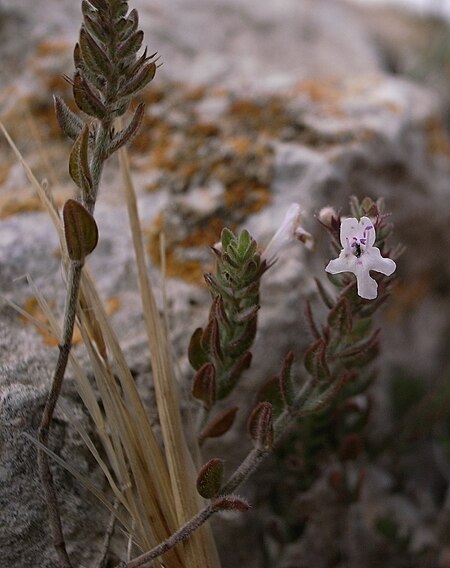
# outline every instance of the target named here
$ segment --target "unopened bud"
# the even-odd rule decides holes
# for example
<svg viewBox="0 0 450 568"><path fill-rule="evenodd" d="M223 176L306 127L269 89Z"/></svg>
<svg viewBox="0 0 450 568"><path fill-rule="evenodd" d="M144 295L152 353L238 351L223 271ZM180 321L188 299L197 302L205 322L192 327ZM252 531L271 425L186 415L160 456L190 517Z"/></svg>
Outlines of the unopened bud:
<svg viewBox="0 0 450 568"><path fill-rule="evenodd" d="M331 228L333 219L337 219L338 215L333 207L329 206L326 206L321 209L318 214L318 220L324 225Z"/></svg>

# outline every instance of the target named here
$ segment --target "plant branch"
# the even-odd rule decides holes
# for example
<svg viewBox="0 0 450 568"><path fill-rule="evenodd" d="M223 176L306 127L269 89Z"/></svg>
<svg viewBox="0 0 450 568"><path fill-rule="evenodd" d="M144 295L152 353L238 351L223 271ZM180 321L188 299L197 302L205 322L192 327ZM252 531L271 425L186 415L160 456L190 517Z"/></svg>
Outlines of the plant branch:
<svg viewBox="0 0 450 568"><path fill-rule="evenodd" d="M51 388L47 398L38 432L39 442L46 448L48 447L49 431L52 418L61 389L69 357L75 321L77 304L83 263L72 260L69 267L68 278L68 285L64 318L64 323L58 358L52 381ZM71 564L66 549L58 507L57 497L49 462L49 457L42 446L38 450L38 468L46 499L48 508L50 527L55 548L63 568L70 568Z"/></svg>
<svg viewBox="0 0 450 568"><path fill-rule="evenodd" d="M116 568L138 568L160 556L181 542L186 540L218 510L214 508L214 504L210 504L203 509L178 530L174 533L166 540L155 547L151 550L143 554L128 562L121 562Z"/></svg>

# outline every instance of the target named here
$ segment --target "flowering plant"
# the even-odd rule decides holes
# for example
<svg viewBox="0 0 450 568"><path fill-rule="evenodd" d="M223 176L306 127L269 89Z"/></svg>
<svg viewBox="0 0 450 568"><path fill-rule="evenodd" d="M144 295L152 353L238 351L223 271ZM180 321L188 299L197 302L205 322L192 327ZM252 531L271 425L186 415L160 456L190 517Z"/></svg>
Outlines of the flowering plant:
<svg viewBox="0 0 450 568"><path fill-rule="evenodd" d="M127 112L133 97L154 78L158 61L141 49L144 33L138 29L138 11L128 11L128 0L91 0L82 2L83 22L74 54L75 73L70 82L81 117L56 96L56 115L63 132L75 142L69 158L69 173L77 188L75 197L64 204L62 219L42 187L39 191L60 235L63 261L67 269L66 304L62 332L47 305L47 318L59 343L59 354L38 431L38 465L49 516L49 528L60 567L73 568L66 544L50 458L76 472L49 449L49 433L69 361L73 365L80 395L96 428L102 452L80 427L82 436L109 483L109 492L100 492L83 474L75 473L111 512L112 518L105 535L100 566L106 564L116 519L129 537L128 550L116 568L139 568L162 556L165 565L175 568L217 568L220 564L212 533L202 524L219 511L245 512L250 505L234 492L300 423L317 432L317 422L355 394L363 392L373 376L370 365L378 352L378 331L372 332L370 317L386 296L387 286L382 286L379 300L368 305L355 296L354 283L344 276L336 278L339 292L335 298L318 282L319 293L328 311L325 325L317 326L309 303L305 312L313 340L303 355L303 367L294 364L294 352L285 353L278 375L269 380L248 412L247 428L253 447L230 475L220 457L212 458L200 467L202 444L226 434L233 426L238 407L228 406L226 400L252 365L252 347L257 337L261 281L287 244L296 239L312 249L313 237L301 227L301 206L293 203L265 250L261 252L255 239L245 229L236 234L226 227L222 232L220 245L212 248L216 258L215 270L204 277L212 298L208 321L193 332L187 354L193 370L192 395L199 402L196 439L184 424L166 323L160 315L148 274L142 239L142 231L125 148L137 133L145 114L144 104L137 104L125 129L116 120ZM83 267L87 256L95 250L99 236L94 216L104 162L119 149L120 160L150 356L160 436L156 434L92 279ZM356 275L358 295L366 299L376 299L379 286L369 273L371 269L390 276L397 266L375 246L375 226L369 218L376 218L380 244L386 236L378 205L370 201L353 203L353 218L342 221L332 215L328 227L338 249L339 236L343 250L325 268L331 275L349 271ZM71 352L75 322L79 327L94 373L95 385ZM358 448L354 436L343 448Z"/></svg>

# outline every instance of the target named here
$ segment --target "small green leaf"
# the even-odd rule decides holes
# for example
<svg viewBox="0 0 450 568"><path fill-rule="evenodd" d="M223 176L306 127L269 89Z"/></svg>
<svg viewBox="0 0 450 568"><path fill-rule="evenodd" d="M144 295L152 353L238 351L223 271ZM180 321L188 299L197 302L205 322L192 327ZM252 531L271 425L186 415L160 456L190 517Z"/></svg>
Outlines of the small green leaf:
<svg viewBox="0 0 450 568"><path fill-rule="evenodd" d="M151 63L146 64L136 73L134 77L130 79L127 74L123 84L120 88L119 93L119 98L125 98L129 97L144 88L148 83L152 81L156 73L156 64L153 62L149 62Z"/></svg>
<svg viewBox="0 0 450 568"><path fill-rule="evenodd" d="M271 449L273 445L273 412L272 405L268 402L260 402L253 410L249 418L247 425L248 431L254 443L256 448L263 450Z"/></svg>
<svg viewBox="0 0 450 568"><path fill-rule="evenodd" d="M97 118L101 120L105 117L107 111L105 106L97 94L95 93L93 88L89 84L81 75L78 70L75 74L73 82L73 93L76 104L82 111L89 115Z"/></svg>
<svg viewBox="0 0 450 568"><path fill-rule="evenodd" d="M110 78L112 71L112 65L104 48L100 46L83 25L80 31L79 42L82 58L85 64L93 74L100 75L105 78Z"/></svg>
<svg viewBox="0 0 450 568"><path fill-rule="evenodd" d="M278 376L274 376L265 382L261 387L257 395L257 400L260 402L267 402L271 404L274 416L277 417L283 412L285 406L281 390L280 389L280 381Z"/></svg>
<svg viewBox="0 0 450 568"><path fill-rule="evenodd" d="M89 0L90 4L95 8L101 12L106 12L108 9L108 4L107 0Z"/></svg>
<svg viewBox="0 0 450 568"><path fill-rule="evenodd" d="M316 381L327 380L330 378L330 371L329 371L326 359L326 344L322 337L311 345L306 351L304 357L304 364L306 369Z"/></svg>
<svg viewBox="0 0 450 568"><path fill-rule="evenodd" d="M216 373L213 363L208 362L202 365L195 375L193 381L192 393L195 398L202 401L204 407L207 411L214 405L216 398Z"/></svg>
<svg viewBox="0 0 450 568"><path fill-rule="evenodd" d="M71 152L69 162L69 172L73 180L82 191L84 200L88 197L92 190L93 184L90 170L88 153L89 149L89 127L86 123L81 132L76 140Z"/></svg>
<svg viewBox="0 0 450 568"><path fill-rule="evenodd" d="M76 140L82 130L84 123L76 114L72 112L62 99L58 96L54 94L54 103L56 118L61 128L66 135L73 140Z"/></svg>
<svg viewBox="0 0 450 568"><path fill-rule="evenodd" d="M252 238L250 234L247 230L244 230L239 234L237 251L238 253L240 258L244 257L249 247L252 240Z"/></svg>
<svg viewBox="0 0 450 568"><path fill-rule="evenodd" d="M145 112L145 103L140 103L136 109L134 113L133 117L128 126L115 135L108 149L108 156L112 155L115 152L126 144L130 142L137 134L143 119Z"/></svg>
<svg viewBox="0 0 450 568"><path fill-rule="evenodd" d="M137 9L133 8L128 15L127 20L129 21L131 25L130 30L131 33L136 31L138 26L138 21L139 21Z"/></svg>
<svg viewBox="0 0 450 568"><path fill-rule="evenodd" d="M338 378L331 383L331 385L324 390L320 386L313 390L310 395L301 408L300 416L304 416L309 414L313 414L322 410L338 397L342 389L353 377L353 376L350 372L344 371Z"/></svg>
<svg viewBox="0 0 450 568"><path fill-rule="evenodd" d="M224 466L224 461L218 458L213 458L203 465L198 474L196 486L197 485L197 492L205 499L211 499L217 496L221 488L223 482Z"/></svg>
<svg viewBox="0 0 450 568"><path fill-rule="evenodd" d="M242 374L250 367L252 358L252 353L247 351L241 356L226 374L225 377L218 377L217 394L217 398L221 400L230 394L236 385Z"/></svg>
<svg viewBox="0 0 450 568"><path fill-rule="evenodd" d="M120 18L124 17L127 13L128 9L128 4L126 0L124 0L118 4L117 9L116 9L114 14L116 18Z"/></svg>
<svg viewBox="0 0 450 568"><path fill-rule="evenodd" d="M84 15L84 23L86 27L89 31L96 39L105 44L108 42L108 29L104 25L102 21L98 21L94 16L93 18L92 11Z"/></svg>
<svg viewBox="0 0 450 568"><path fill-rule="evenodd" d="M337 357L338 357L344 360L349 360L353 361L356 360L360 361L361 357L369 353L372 354L374 349L378 352L379 344L380 329L377 329L372 335L365 339L337 353Z"/></svg>
<svg viewBox="0 0 450 568"><path fill-rule="evenodd" d="M201 339L201 345L204 351L204 352L208 353L211 358L218 362L222 361L223 357L220 342L220 335L218 322L216 318L211 318L208 324L203 332Z"/></svg>
<svg viewBox="0 0 450 568"><path fill-rule="evenodd" d="M354 324L352 332L352 336L355 340L359 340L368 334L373 323L371 318L364 318L360 319L357 319Z"/></svg>
<svg viewBox="0 0 450 568"><path fill-rule="evenodd" d="M98 240L98 230L97 225L92 215L87 211L83 205L73 199L69 199L65 204L63 209L64 229L69 258L74 261L83 262L86 256L90 254L96 247Z"/></svg>
<svg viewBox="0 0 450 568"><path fill-rule="evenodd" d="M144 35L141 29L134 33L128 38L120 44L117 49L117 57L120 59L124 59L136 54L139 50L142 44Z"/></svg>
<svg viewBox="0 0 450 568"><path fill-rule="evenodd" d="M221 236L221 242L223 251L227 251L228 245L236 240L236 238L233 232L229 229L225 227L222 231Z"/></svg>
<svg viewBox="0 0 450 568"><path fill-rule="evenodd" d="M331 310L328 315L328 323L331 330L339 337L347 335L352 330L352 317L350 303L344 296Z"/></svg>
<svg viewBox="0 0 450 568"><path fill-rule="evenodd" d="M280 390L284 403L288 408L293 405L296 395L293 377L293 372L292 368L294 360L294 356L293 352L289 352L284 359L282 367L279 378L279 382Z"/></svg>
<svg viewBox="0 0 450 568"><path fill-rule="evenodd" d="M231 511L244 512L249 511L250 507L249 503L245 500L239 497L232 495L230 495L217 500L213 504L215 511Z"/></svg>
<svg viewBox="0 0 450 568"><path fill-rule="evenodd" d="M249 349L253 343L256 336L257 330L257 318L255 317L248 321L243 328L243 329L239 336L227 345L227 352L234 357L240 355Z"/></svg>
<svg viewBox="0 0 450 568"><path fill-rule="evenodd" d="M219 437L225 434L232 426L234 422L238 408L239 407L232 407L225 410L221 413L210 423L203 429L199 436L199 440L202 441L206 438Z"/></svg>
<svg viewBox="0 0 450 568"><path fill-rule="evenodd" d="M221 329L225 329L227 331L231 331L231 325L230 320L226 312L223 299L221 296L216 296L213 302L211 310L211 317L215 317L217 320Z"/></svg>
<svg viewBox="0 0 450 568"><path fill-rule="evenodd" d="M201 343L201 339L203 335L203 328L197 328L192 335L191 338L188 349L188 355L189 361L191 365L195 370L199 370L203 364L209 361L208 354L203 348Z"/></svg>
<svg viewBox="0 0 450 568"><path fill-rule="evenodd" d="M257 304L242 309L237 312L233 315L233 322L240 323L247 322L257 317L257 313L261 306Z"/></svg>

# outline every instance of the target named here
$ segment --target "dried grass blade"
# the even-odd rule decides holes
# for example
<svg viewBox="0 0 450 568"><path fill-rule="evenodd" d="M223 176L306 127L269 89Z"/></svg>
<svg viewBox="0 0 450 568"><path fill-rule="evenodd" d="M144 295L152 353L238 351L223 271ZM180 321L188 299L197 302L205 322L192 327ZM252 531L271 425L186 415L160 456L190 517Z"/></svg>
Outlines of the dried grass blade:
<svg viewBox="0 0 450 568"><path fill-rule="evenodd" d="M96 487L88 478L55 453L41 443L26 432L22 434L35 445L44 451L59 465L68 471L90 492L112 513L114 514L127 530L130 530L130 525L125 517L120 512L115 510L114 506L103 492Z"/></svg>
<svg viewBox="0 0 450 568"><path fill-rule="evenodd" d="M166 458L171 480L173 496L172 501L180 526L197 513L202 504L195 488L196 474L192 458L189 452L182 424L177 384L174 375L168 340L164 327L158 312L148 275L142 241L142 235L135 194L130 174L126 149L122 148L119 152L121 168L124 181L126 199L138 273L138 277L149 344L157 404L163 437ZM184 543L184 549L186 553L186 565L190 568L199 568L219 566L215 545L208 527L204 527Z"/></svg>

